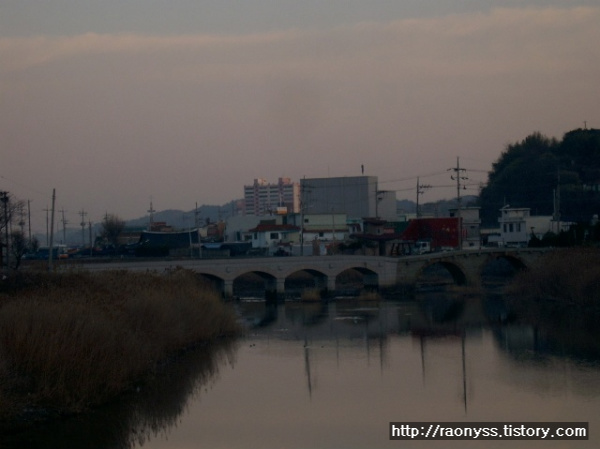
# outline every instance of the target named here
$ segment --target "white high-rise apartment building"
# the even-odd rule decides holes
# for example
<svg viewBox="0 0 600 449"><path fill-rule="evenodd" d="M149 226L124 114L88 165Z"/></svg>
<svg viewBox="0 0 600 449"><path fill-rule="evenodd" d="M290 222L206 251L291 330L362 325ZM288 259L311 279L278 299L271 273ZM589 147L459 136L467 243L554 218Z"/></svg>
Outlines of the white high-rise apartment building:
<svg viewBox="0 0 600 449"><path fill-rule="evenodd" d="M290 178L279 178L276 184L268 183L265 179L259 178L254 180L254 184L244 186L244 211L245 215L265 215L281 213L298 213L300 210L300 188L299 183L292 182Z"/></svg>

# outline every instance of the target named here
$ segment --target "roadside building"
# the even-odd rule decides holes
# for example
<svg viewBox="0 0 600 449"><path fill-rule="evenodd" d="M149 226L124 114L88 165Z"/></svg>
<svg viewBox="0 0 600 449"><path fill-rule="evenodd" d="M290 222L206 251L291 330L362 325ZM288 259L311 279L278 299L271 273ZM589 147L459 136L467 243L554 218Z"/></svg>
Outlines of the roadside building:
<svg viewBox="0 0 600 449"><path fill-rule="evenodd" d="M397 215L396 196L395 191L378 191L378 178L374 176L356 176L352 177L306 178L300 181L303 211L313 214L346 214L349 219L361 219L367 217L376 217L395 222Z"/></svg>
<svg viewBox="0 0 600 449"><path fill-rule="evenodd" d="M288 224L278 224L273 220L266 220L260 222L256 227L249 230L252 235L252 248L254 252L266 255L290 255L292 251L292 247L294 243L298 244L299 238L299 234L300 228L296 226Z"/></svg>
<svg viewBox="0 0 600 449"><path fill-rule="evenodd" d="M528 236L527 221L530 216L530 208L512 208L507 205L500 209L500 216L498 220L500 229L500 236L502 244L508 246L517 246L526 245L529 238Z"/></svg>
<svg viewBox="0 0 600 449"><path fill-rule="evenodd" d="M444 250L457 249L459 245L458 232L459 234L459 221L457 217L445 217L443 218L419 218L409 221L408 225L401 236L401 240L415 243L418 241L427 241L432 252Z"/></svg>
<svg viewBox="0 0 600 449"><path fill-rule="evenodd" d="M481 230L480 207L465 207L460 209L461 227L461 241L462 249L473 249L481 247ZM450 217L458 217L459 213L458 209L450 209L449 211Z"/></svg>
<svg viewBox="0 0 600 449"><path fill-rule="evenodd" d="M226 218L224 240L228 242L252 242L252 234L249 230L258 226L260 222L270 220L275 222L277 224L283 224L285 217L284 215L276 215L272 216L268 215L238 215Z"/></svg>
<svg viewBox="0 0 600 449"><path fill-rule="evenodd" d="M540 240L549 232L557 233L568 230L571 223L567 222L556 222L552 216L532 216L530 213L530 208L517 208L506 205L500 209L498 246L527 246L532 235L534 235Z"/></svg>
<svg viewBox="0 0 600 449"><path fill-rule="evenodd" d="M348 236L348 227L346 214L340 213L335 214L296 214L289 217L289 222L301 228L303 239L305 243L312 242L313 240L334 241L344 241Z"/></svg>
<svg viewBox="0 0 600 449"><path fill-rule="evenodd" d="M375 218L367 218L362 221L361 226L352 226L354 231L349 238L360 247L356 249L360 254L385 256L396 255L397 250L401 235L398 228L398 223Z"/></svg>

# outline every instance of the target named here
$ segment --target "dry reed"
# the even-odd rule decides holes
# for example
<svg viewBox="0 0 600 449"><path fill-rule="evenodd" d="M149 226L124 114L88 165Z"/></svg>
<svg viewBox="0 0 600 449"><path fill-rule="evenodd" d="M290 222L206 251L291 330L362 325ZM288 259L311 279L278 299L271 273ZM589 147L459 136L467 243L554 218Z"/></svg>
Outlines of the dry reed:
<svg viewBox="0 0 600 449"><path fill-rule="evenodd" d="M543 261L531 269L520 273L508 289L507 293L518 296L519 300L525 299L534 300L550 300L561 304L589 308L598 308L600 304L600 249L592 248L577 248L560 250L546 254Z"/></svg>
<svg viewBox="0 0 600 449"><path fill-rule="evenodd" d="M221 336L235 334L238 330L235 315L220 299L218 294L197 280L192 273L180 269L165 275L126 272L44 274L21 280L19 285L0 297L0 418L10 416L26 407L39 407L69 412L76 412L107 401L130 388L162 360L185 347Z"/></svg>

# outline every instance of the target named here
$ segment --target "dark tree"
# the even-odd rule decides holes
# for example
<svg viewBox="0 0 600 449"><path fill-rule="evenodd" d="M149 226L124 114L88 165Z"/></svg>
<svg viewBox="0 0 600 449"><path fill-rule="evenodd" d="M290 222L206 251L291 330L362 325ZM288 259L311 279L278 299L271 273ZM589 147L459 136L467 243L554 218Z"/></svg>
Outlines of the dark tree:
<svg viewBox="0 0 600 449"><path fill-rule="evenodd" d="M553 205L553 190L556 185L556 177L558 161L555 155L555 150L558 144L556 140L545 137L538 133L534 133L519 143L508 145L498 160L492 166L492 170L488 176L488 184L480 191L480 200L482 221L488 225L496 225L500 208L507 204L513 207L528 207L532 209L532 213L543 214L551 214Z"/></svg>
<svg viewBox="0 0 600 449"><path fill-rule="evenodd" d="M493 226L497 223L500 208L507 204L513 207L526 207L531 209L532 215L549 215L560 213L562 221L589 222L592 216L600 212L600 193L597 188L600 183L600 130L583 130L579 129L566 133L561 141L548 138L538 133L534 133L518 143L508 145L488 175L488 183L480 192L481 217L484 225ZM557 197L560 208L556 211Z"/></svg>
<svg viewBox="0 0 600 449"><path fill-rule="evenodd" d="M10 244L11 262L11 266L14 270L18 270L20 266L21 260L23 255L28 251L29 243L24 233L20 231L13 231L10 237L11 242Z"/></svg>
<svg viewBox="0 0 600 449"><path fill-rule="evenodd" d="M102 231L101 235L104 240L109 244L116 248L118 247L118 243L119 237L123 230L125 226L125 222L116 215L110 214L106 214L104 219L102 222Z"/></svg>

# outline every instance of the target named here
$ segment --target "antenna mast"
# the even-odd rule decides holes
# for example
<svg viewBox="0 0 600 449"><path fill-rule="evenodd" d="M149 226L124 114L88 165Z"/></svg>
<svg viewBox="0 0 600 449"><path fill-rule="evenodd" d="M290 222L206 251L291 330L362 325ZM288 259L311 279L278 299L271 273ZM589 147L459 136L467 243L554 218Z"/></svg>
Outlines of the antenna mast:
<svg viewBox="0 0 600 449"><path fill-rule="evenodd" d="M148 230L151 231L153 226L153 216L154 212L156 212L153 208L152 197L150 200L150 207L147 211L149 214L149 226Z"/></svg>

